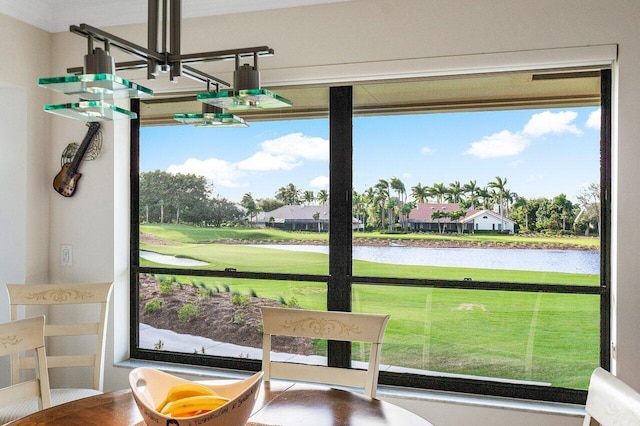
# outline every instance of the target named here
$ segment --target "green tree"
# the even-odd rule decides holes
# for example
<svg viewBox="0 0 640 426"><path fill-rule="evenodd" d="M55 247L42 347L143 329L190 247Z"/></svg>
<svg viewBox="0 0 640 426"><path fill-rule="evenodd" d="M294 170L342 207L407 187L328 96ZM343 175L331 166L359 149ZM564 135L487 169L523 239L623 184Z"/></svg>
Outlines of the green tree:
<svg viewBox="0 0 640 426"><path fill-rule="evenodd" d="M396 191L397 197L397 210L398 210L401 228L406 231L407 223L406 219L404 206L406 203L406 188L404 184L400 179L396 177L392 177L389 182L390 188Z"/></svg>
<svg viewBox="0 0 640 426"><path fill-rule="evenodd" d="M464 191L459 181L454 182L449 184L447 188L447 192L446 197L449 202L454 203L460 203L462 200L462 196Z"/></svg>
<svg viewBox="0 0 640 426"><path fill-rule="evenodd" d="M585 235L589 236L589 232L592 225L597 227L598 234L600 234L601 224L600 206L601 202L601 192L600 185L596 183L592 183L585 188L581 190L577 197L580 209L580 211L575 220L578 224L582 223L585 227Z"/></svg>
<svg viewBox="0 0 640 426"><path fill-rule="evenodd" d="M471 210L475 210L476 204L478 200L479 192L480 188L477 185L475 180L470 180L469 183L463 185L462 189L464 193L468 195L467 199L469 200Z"/></svg>
<svg viewBox="0 0 640 426"><path fill-rule="evenodd" d="M297 205L301 204L300 191L293 183L289 183L289 184L285 186L278 189L276 193L275 198L281 201L286 205Z"/></svg>
<svg viewBox="0 0 640 426"><path fill-rule="evenodd" d="M250 192L244 194L242 199L240 205L246 209L246 213L249 218L250 227L253 223L253 218L256 217L259 211L259 208L256 202L253 198Z"/></svg>
<svg viewBox="0 0 640 426"><path fill-rule="evenodd" d="M272 198L262 198L264 199L259 199L258 198L257 203L259 210L265 212L269 212L281 207L285 205L284 204L281 200L279 200Z"/></svg>
<svg viewBox="0 0 640 426"><path fill-rule="evenodd" d="M429 191L431 196L435 197L436 203L442 203L444 198L447 194L447 189L444 184L445 183L435 183L430 187Z"/></svg>
<svg viewBox="0 0 640 426"><path fill-rule="evenodd" d="M320 205L325 205L328 203L329 199L329 195L327 190L321 189L323 190L319 190L316 196L316 199Z"/></svg>
<svg viewBox="0 0 640 426"><path fill-rule="evenodd" d="M380 210L380 228L382 231L385 227L385 212L388 206L388 201L390 197L389 190L389 183L383 179L379 179L375 186L375 195L376 203Z"/></svg>
<svg viewBox="0 0 640 426"><path fill-rule="evenodd" d="M314 192L310 190L305 190L302 195L302 199L307 205L311 205L311 203L315 200L315 196Z"/></svg>
<svg viewBox="0 0 640 426"><path fill-rule="evenodd" d="M496 176L495 180L488 183L488 187L496 189L499 201L499 205L501 224L501 231L505 230L504 229L504 205L503 205L505 190L506 190L507 178L503 178Z"/></svg>
<svg viewBox="0 0 640 426"><path fill-rule="evenodd" d="M429 187L427 186L422 186L421 183L417 183L416 185L411 188L411 195L417 203L426 203L428 202L429 192Z"/></svg>

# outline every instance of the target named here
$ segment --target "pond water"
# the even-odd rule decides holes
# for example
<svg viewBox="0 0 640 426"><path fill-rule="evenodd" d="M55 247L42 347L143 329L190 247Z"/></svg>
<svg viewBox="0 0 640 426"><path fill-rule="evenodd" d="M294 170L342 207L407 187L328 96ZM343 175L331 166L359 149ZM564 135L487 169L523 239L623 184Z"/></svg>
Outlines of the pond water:
<svg viewBox="0 0 640 426"><path fill-rule="evenodd" d="M596 251L528 249L507 249L443 248L354 246L352 251L354 259L375 262L392 264L438 266L461 267L552 272L600 274L600 253ZM328 254L328 246L306 245L251 245L257 247L270 248L283 250L312 252Z"/></svg>

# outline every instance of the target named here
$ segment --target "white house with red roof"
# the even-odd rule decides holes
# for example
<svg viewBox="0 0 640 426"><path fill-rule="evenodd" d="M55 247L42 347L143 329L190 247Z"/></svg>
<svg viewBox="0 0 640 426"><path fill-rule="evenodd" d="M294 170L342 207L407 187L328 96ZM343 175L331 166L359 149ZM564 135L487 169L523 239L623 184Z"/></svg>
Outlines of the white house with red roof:
<svg viewBox="0 0 640 426"><path fill-rule="evenodd" d="M438 232L441 230L444 232L457 232L460 230L471 233L475 231L507 231L514 234L515 228L515 222L505 217L500 218L500 214L493 211L485 209L479 210L467 210L464 217L458 220L453 220L448 217L438 217L437 212L448 214L449 213L460 211L461 209L459 203L417 203L416 207L410 211L408 222L410 230L417 231Z"/></svg>

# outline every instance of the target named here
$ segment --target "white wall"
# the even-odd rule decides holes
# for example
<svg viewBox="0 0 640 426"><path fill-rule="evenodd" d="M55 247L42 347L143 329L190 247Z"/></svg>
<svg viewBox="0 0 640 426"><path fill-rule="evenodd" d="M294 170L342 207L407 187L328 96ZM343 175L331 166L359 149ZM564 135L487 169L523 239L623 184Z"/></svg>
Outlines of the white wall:
<svg viewBox="0 0 640 426"><path fill-rule="evenodd" d="M262 45L273 47L277 55L261 60L263 85L334 81L461 72L464 68L489 71L504 67L539 67L542 62L574 64L587 57L606 58L612 51L606 45L619 45L614 105L613 224L612 248L614 299L614 340L616 347L615 367L619 376L640 390L640 335L636 330L640 319L640 292L635 288L639 270L640 227L635 224L640 201L635 195L640 182L635 165L640 156L640 102L640 33L636 22L640 12L640 2L633 0L535 0L452 0L445 2L418 0L354 0L348 2L247 14L194 19L183 23L183 53ZM106 125L102 157L84 165L77 195L67 200L50 190L50 182L59 167L59 155L66 144L84 135L83 126L57 117L50 120L39 113L26 123L26 156L21 160L27 173L24 204L25 218L16 225L25 227L25 257L0 274L32 281L44 278L53 281L115 280L116 288L109 330L106 387L112 389L127 387L126 370L111 367L110 362L126 359L128 331L127 212L128 196L127 131L122 124ZM43 76L48 64L51 75L60 75L68 66L81 66L86 40L67 33L36 37L12 20L0 15L2 56L16 62L19 72L0 60L0 80L24 89L27 110L37 112L45 97L35 85L36 76ZM508 409L481 409L469 406L455 406L441 402L423 403L407 400L406 404L439 424L581 424L577 418L527 413ZM146 25L136 25L106 29L140 44L146 44ZM74 246L74 266L66 269L58 266L59 246L64 243ZM226 81L231 81L231 62L212 65ZM192 81L183 78L172 90L195 86ZM16 243L2 239L0 252L9 251ZM170 86L164 81L147 84L157 89ZM48 54L50 40L56 56Z"/></svg>
<svg viewBox="0 0 640 426"><path fill-rule="evenodd" d="M41 92L35 84L38 67L48 73L50 62L49 46L50 34L0 14L0 26L2 33L0 40L0 147L0 235L0 323L9 320L8 299L4 285L8 282L22 283L28 280L46 280L48 276L48 251L49 207L46 192L47 169L43 162L48 154L47 121L43 116L42 107L47 95ZM0 373L0 386L8 384L10 378ZM9 365L0 361L0 371L4 372Z"/></svg>

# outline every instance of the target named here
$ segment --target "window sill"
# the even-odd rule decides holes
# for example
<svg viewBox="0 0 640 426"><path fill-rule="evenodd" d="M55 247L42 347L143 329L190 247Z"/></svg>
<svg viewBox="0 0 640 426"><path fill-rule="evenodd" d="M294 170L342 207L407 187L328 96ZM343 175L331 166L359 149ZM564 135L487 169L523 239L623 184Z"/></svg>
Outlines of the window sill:
<svg viewBox="0 0 640 426"><path fill-rule="evenodd" d="M538 401L448 392L394 387L392 386L382 385L378 387L377 397L381 399L396 399L420 401L498 409L504 409L514 411L560 415L579 418L585 416L584 405L570 404L542 401ZM115 367L132 369L139 367L147 367L156 368L172 374L220 379L242 379L248 377L250 373L242 371L200 366L193 366L154 361L129 359L115 364Z"/></svg>

